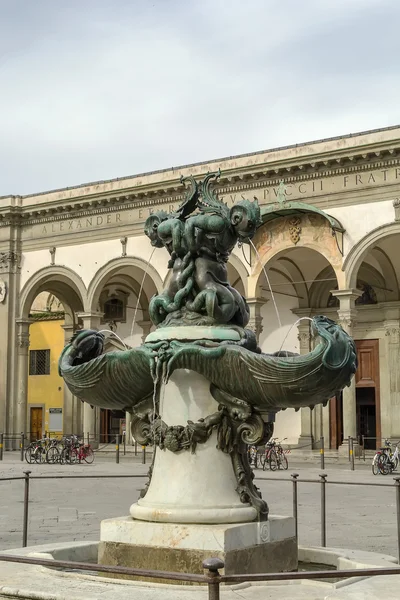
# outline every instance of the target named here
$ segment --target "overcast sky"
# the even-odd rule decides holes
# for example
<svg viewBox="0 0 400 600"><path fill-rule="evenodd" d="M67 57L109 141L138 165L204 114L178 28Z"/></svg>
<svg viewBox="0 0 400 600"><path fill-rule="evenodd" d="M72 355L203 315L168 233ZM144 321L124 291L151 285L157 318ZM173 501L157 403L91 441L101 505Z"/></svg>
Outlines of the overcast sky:
<svg viewBox="0 0 400 600"><path fill-rule="evenodd" d="M0 0L0 195L32 193L94 181L115 178L168 167L398 124L400 120L400 37L398 31L400 19L400 1L393 0Z"/></svg>

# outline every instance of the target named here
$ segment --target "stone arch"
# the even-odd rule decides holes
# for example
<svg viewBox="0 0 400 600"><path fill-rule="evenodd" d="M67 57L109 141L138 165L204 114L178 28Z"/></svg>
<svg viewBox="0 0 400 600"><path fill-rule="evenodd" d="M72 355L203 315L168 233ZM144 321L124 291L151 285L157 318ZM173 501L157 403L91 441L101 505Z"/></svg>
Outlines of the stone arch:
<svg viewBox="0 0 400 600"><path fill-rule="evenodd" d="M300 219L300 232L294 237L290 227L290 217L282 217L266 223L258 229L253 242L261 259L258 260L256 253L252 252L252 269L248 284L248 294L255 297L259 294L258 284L262 268L278 255L295 248L307 248L316 252L325 258L334 271L338 284L339 289L346 289L346 279L342 269L342 256L335 237L328 222L321 215L303 215Z"/></svg>
<svg viewBox="0 0 400 600"><path fill-rule="evenodd" d="M146 273L143 286L143 292L148 301L154 293L161 293L163 286L163 281L156 269L145 261L139 258L127 256L128 257L120 257L109 261L98 270L90 282L88 289L86 311L95 311L98 303L101 292L108 279L114 274L127 269L131 270L131 279L137 281L140 285L143 279L144 274Z"/></svg>
<svg viewBox="0 0 400 600"><path fill-rule="evenodd" d="M355 288L356 286L358 271L366 255L383 239L396 234L400 234L400 223L394 222L395 223L386 224L371 231L360 240L352 248L344 261L342 268L345 274L348 288Z"/></svg>
<svg viewBox="0 0 400 600"><path fill-rule="evenodd" d="M28 279L21 291L20 296L20 318L28 318L33 301L38 294L43 291L51 292L59 298L63 304L66 311L72 320L74 320L73 314L83 310L87 300L87 290L81 278L71 269L67 267L53 265L43 268L38 271Z"/></svg>

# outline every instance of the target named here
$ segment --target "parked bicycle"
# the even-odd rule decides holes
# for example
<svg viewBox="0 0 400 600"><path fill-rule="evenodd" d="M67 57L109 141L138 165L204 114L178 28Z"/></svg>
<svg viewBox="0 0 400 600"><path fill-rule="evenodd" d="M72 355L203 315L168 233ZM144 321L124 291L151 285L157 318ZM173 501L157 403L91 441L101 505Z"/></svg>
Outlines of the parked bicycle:
<svg viewBox="0 0 400 600"><path fill-rule="evenodd" d="M389 474L396 470L398 465L400 452L399 449L399 442L396 444L394 452L392 450L391 444L389 440L385 440L385 446L379 449L374 456L372 463L372 473L375 475L379 473L383 475Z"/></svg>
<svg viewBox="0 0 400 600"><path fill-rule="evenodd" d="M73 464L82 462L82 460L89 464L94 462L94 453L90 444L86 444L75 435L65 436L60 440L55 438L51 439L45 437L30 443L25 451L25 459L29 464L46 462L50 464Z"/></svg>
<svg viewBox="0 0 400 600"><path fill-rule="evenodd" d="M261 458L261 463L264 471L268 467L273 471L281 469L288 470L288 460L286 454L288 451L283 449L282 444L287 438L284 438L280 443L277 438L273 438L267 443L264 455Z"/></svg>

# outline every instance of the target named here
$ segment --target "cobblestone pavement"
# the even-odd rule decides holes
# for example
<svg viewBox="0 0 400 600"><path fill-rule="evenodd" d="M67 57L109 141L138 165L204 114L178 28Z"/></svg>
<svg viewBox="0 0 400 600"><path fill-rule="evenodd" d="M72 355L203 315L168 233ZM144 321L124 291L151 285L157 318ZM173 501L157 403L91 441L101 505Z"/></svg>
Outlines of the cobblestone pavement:
<svg viewBox="0 0 400 600"><path fill-rule="evenodd" d="M120 465L115 464L114 457L97 455L94 465L28 465L19 461L16 453L6 452L4 461L0 463L0 477L22 476L24 470L31 470L33 475L42 479L31 479L30 491L28 545L39 544L55 541L99 540L99 524L102 519L129 514L129 506L136 500L145 482L149 464L142 466L140 457L129 456L121 457ZM369 463L356 462L356 470L351 472L348 465L327 464L325 470L329 481L345 481L351 483L375 483L375 486L340 485L328 484L327 489L327 546L355 548L397 555L396 522L396 500L393 476L372 476ZM292 484L289 477L292 472L299 473L299 540L301 545L320 545L320 483L301 483L301 479L311 479L318 482L320 471L316 461L292 464L287 472L256 471L256 481L269 505L271 514L292 515ZM22 529L24 481L0 481L0 550L20 547L22 543ZM134 478L110 478L100 479L89 477L95 475L136 475ZM49 479L45 477L54 476L78 475L73 479Z"/></svg>

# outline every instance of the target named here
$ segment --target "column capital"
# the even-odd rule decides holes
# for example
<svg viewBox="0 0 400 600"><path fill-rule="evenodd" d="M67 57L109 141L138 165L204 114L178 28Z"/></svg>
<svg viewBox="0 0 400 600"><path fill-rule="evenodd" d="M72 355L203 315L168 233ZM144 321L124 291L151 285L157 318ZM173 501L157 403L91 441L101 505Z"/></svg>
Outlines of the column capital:
<svg viewBox="0 0 400 600"><path fill-rule="evenodd" d="M331 295L339 299L340 303L340 310L349 310L355 307L355 302L358 298L362 296L363 292L355 288L343 290L331 290Z"/></svg>
<svg viewBox="0 0 400 600"><path fill-rule="evenodd" d="M104 313L99 311L89 311L87 312L80 312L76 313L78 318L84 319L97 318L103 318Z"/></svg>
<svg viewBox="0 0 400 600"><path fill-rule="evenodd" d="M97 311L89 311L87 312L83 312L77 313L77 318L83 321L83 329L98 329L103 318L104 313Z"/></svg>
<svg viewBox="0 0 400 600"><path fill-rule="evenodd" d="M384 321L385 332L385 336L388 337L389 344L394 345L400 345L400 323L398 319L394 321Z"/></svg>
<svg viewBox="0 0 400 600"><path fill-rule="evenodd" d="M356 326L357 320L357 311L353 309L354 310L338 310L338 321L342 328L348 333L350 333L352 329Z"/></svg>
<svg viewBox="0 0 400 600"><path fill-rule="evenodd" d="M30 344L29 337L29 327L33 320L28 318L16 318L17 332L17 336L16 340L19 354L28 354L29 344Z"/></svg>

